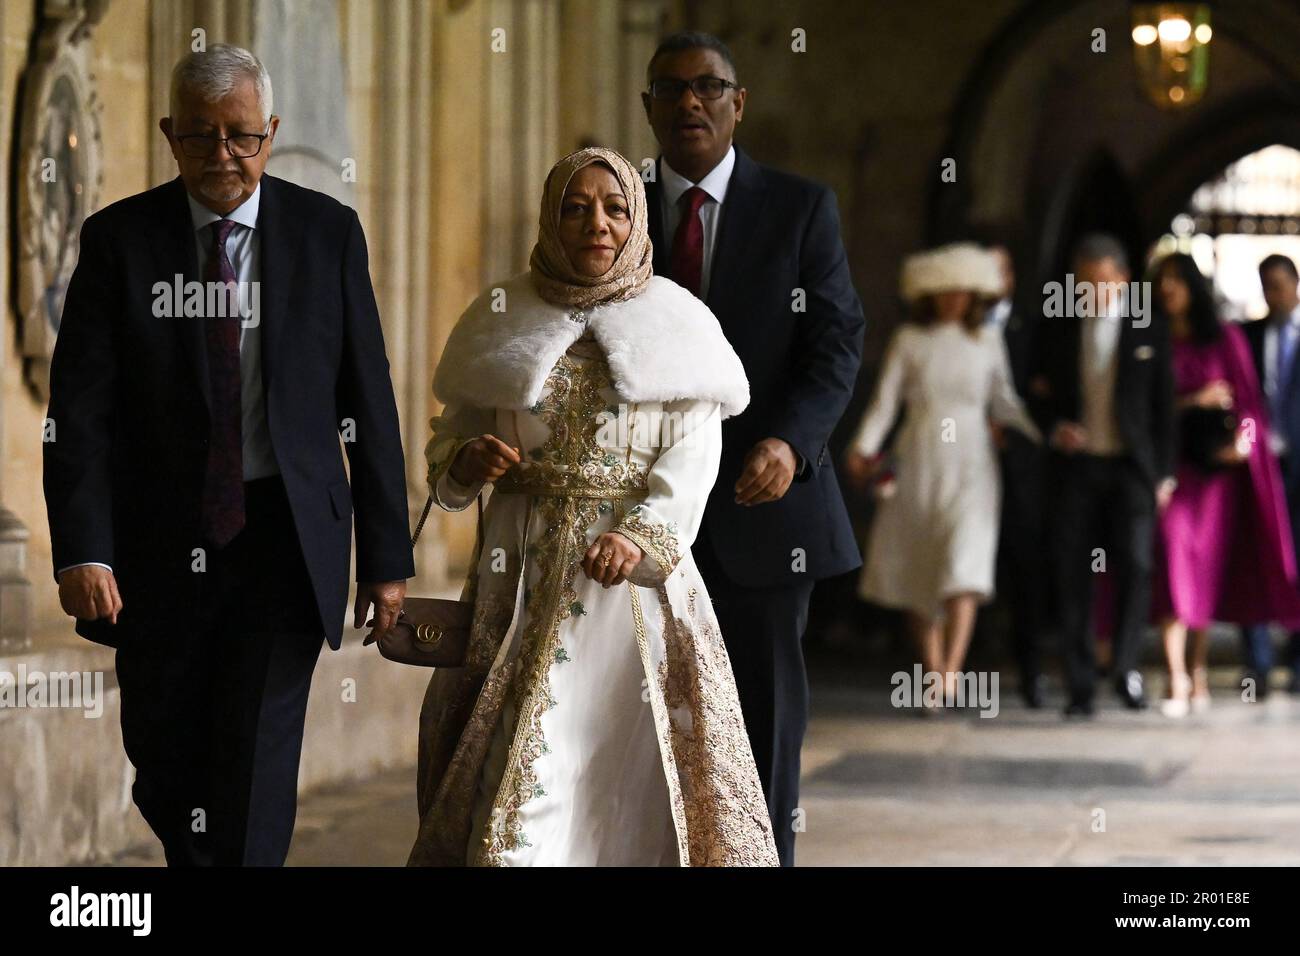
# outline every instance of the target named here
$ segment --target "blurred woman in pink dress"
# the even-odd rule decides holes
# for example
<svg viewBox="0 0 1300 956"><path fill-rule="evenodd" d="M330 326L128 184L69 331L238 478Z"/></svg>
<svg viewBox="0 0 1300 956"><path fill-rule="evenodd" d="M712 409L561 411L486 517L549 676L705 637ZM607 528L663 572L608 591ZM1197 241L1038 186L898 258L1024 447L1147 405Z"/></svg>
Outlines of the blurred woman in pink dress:
<svg viewBox="0 0 1300 956"><path fill-rule="evenodd" d="M1175 492L1160 517L1153 607L1161 627L1170 685L1161 711L1174 718L1209 707L1207 664L1209 623L1216 621L1249 624L1275 622L1300 624L1300 605L1290 527L1278 464L1267 445L1267 413L1245 336L1235 324L1219 322L1209 284L1190 256L1180 253L1167 256L1155 269L1157 320L1169 322L1181 441Z"/></svg>

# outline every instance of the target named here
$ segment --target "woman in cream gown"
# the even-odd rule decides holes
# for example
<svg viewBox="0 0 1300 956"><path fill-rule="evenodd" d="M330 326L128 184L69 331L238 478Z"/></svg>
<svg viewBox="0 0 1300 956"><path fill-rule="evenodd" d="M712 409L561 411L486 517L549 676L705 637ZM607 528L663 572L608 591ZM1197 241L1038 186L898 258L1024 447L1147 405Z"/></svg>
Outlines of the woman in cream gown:
<svg viewBox="0 0 1300 956"><path fill-rule="evenodd" d="M861 422L845 467L849 477L861 482L880 466L880 448L901 410L904 420L893 445L897 464L896 494L880 502L871 530L858 594L870 602L905 610L925 671L942 673L946 697L963 667L978 604L992 598L1001 496L998 457L990 425L1015 427L1036 443L1042 439L1014 389L1000 329L984 323L981 299L1001 294L1000 268L994 256L972 244L958 243L908 257L902 270L902 293L920 319L902 324L889 344L874 397Z"/></svg>
<svg viewBox="0 0 1300 956"><path fill-rule="evenodd" d="M468 308L450 337L434 378L434 393L446 404L427 447L430 492L442 509L462 510L491 484L481 552L465 588L475 607L467 664L434 672L421 713L418 792L421 826L409 863L422 865L776 865L771 828L718 624L689 550L719 465L722 420L749 402L744 371L708 308L672 281L651 275L644 190L636 170L614 151L586 148L560 161L546 179L538 240L527 272L487 290Z"/></svg>

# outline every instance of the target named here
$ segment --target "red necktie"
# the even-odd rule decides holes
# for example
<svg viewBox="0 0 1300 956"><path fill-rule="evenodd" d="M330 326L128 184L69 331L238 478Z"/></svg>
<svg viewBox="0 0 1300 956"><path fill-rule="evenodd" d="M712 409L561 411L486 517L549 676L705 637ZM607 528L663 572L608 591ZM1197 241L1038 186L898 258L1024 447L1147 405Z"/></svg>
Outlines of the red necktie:
<svg viewBox="0 0 1300 956"><path fill-rule="evenodd" d="M674 237L670 262L672 279L695 295L700 296L703 261L703 226L699 213L703 204L711 198L707 192L697 186L692 186L679 197L679 204L683 206L681 217Z"/></svg>
<svg viewBox="0 0 1300 956"><path fill-rule="evenodd" d="M201 509L201 528L205 536L219 547L225 546L245 525L245 508L242 463L240 349L240 317L233 294L223 316L207 316L205 326L211 395L211 430ZM204 276L206 282L235 283L236 274L226 250L226 240L236 224L233 220L223 219L212 224L213 248L206 262Z"/></svg>

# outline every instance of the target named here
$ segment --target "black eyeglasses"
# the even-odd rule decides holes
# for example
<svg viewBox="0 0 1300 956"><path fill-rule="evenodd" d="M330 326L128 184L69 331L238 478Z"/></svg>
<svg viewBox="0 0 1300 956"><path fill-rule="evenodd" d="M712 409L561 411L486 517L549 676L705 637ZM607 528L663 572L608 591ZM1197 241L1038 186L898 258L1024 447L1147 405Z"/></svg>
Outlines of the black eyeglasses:
<svg viewBox="0 0 1300 956"><path fill-rule="evenodd" d="M261 134L240 133L227 137L219 137L206 134L191 134L174 136L184 153L188 158L207 158L214 154L218 143L224 142L230 155L235 158L248 158L258 155L264 140L269 137L269 132Z"/></svg>
<svg viewBox="0 0 1300 956"><path fill-rule="evenodd" d="M651 81L648 92L654 99L674 102L680 98L685 89L689 87L698 99L705 100L715 100L720 98L728 88L739 89L739 85L725 79L705 75L688 81L677 79L662 79Z"/></svg>

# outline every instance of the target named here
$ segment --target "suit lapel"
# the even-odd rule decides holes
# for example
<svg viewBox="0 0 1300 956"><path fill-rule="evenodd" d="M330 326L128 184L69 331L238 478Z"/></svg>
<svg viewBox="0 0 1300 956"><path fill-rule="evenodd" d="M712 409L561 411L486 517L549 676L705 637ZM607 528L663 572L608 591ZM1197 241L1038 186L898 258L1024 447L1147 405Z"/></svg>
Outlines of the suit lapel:
<svg viewBox="0 0 1300 956"><path fill-rule="evenodd" d="M721 219L713 251L708 294L706 302L725 328L729 315L728 302L734 290L740 288L746 277L745 239L756 232L761 221L764 197L764 185L761 170L739 147L735 147L735 163L721 212Z"/></svg>
<svg viewBox="0 0 1300 956"><path fill-rule="evenodd" d="M1127 389L1132 379L1131 375L1132 363L1136 361L1135 354L1136 345L1135 341L1139 334L1128 317L1120 319L1120 328L1117 345L1117 360L1115 394L1115 405L1118 410L1127 406Z"/></svg>
<svg viewBox="0 0 1300 956"><path fill-rule="evenodd" d="M296 254L303 237L303 227L300 220L290 215L285 206L281 180L264 174L261 181L262 189L258 220L260 239L261 314L260 319L261 345L261 363L264 391L269 402L271 380L278 365L280 343L285 323L288 291L292 286L298 256Z"/></svg>
<svg viewBox="0 0 1300 956"><path fill-rule="evenodd" d="M1261 389L1265 380L1266 373L1265 360L1265 350L1264 346L1265 334L1263 330L1247 326L1242 328L1245 332Z"/></svg>
<svg viewBox="0 0 1300 956"><path fill-rule="evenodd" d="M660 162L656 159L654 180L646 184L646 193L648 217L648 227L653 253L653 270L655 274L670 278L670 240L664 235L664 221L662 209L663 195L660 181Z"/></svg>
<svg viewBox="0 0 1300 956"><path fill-rule="evenodd" d="M163 228L151 231L153 256L156 264L156 276L170 285L178 274L182 276L182 285L202 281L201 265L198 260L197 242L184 183L178 176L160 192L162 207L159 218ZM171 320L179 331L182 351L187 358L192 375L203 396L205 404L210 411L211 397L203 319L196 316L187 316L183 312Z"/></svg>

